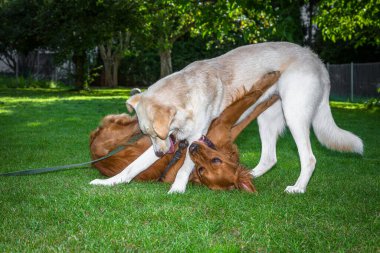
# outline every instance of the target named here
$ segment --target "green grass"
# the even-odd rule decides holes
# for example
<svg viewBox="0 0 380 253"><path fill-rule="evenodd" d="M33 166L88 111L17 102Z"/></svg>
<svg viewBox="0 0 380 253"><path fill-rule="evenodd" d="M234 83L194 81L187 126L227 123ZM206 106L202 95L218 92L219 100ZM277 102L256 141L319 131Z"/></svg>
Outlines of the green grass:
<svg viewBox="0 0 380 253"><path fill-rule="evenodd" d="M126 251L161 252L379 252L380 178L380 130L380 111L369 111L339 103L337 108L333 108L334 117L338 125L359 135L365 143L365 157L326 150L312 135L312 145L318 164L305 195L288 195L282 192L286 186L294 183L299 174L299 162L296 147L288 131L278 142L278 164L269 172L255 181L259 194L254 195L236 191L224 192L211 191L204 187L189 185L185 194L167 195L170 185L155 183L133 183L111 187L102 187L89 185L90 180L101 177L96 170L83 168L32 176L0 178L0 252L39 252L52 251L75 252L122 252ZM124 112L128 91L123 89L75 93L62 90L24 89L0 89L0 172L4 172L89 161L88 136L104 115ZM260 143L256 124L252 124L238 139L242 163L252 168L259 160Z"/></svg>

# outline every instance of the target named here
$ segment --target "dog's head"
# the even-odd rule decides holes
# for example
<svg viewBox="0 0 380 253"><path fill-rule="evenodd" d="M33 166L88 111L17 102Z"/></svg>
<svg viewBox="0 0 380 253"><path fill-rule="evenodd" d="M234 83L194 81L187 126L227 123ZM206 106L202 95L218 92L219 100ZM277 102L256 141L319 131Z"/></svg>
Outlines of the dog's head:
<svg viewBox="0 0 380 253"><path fill-rule="evenodd" d="M174 152L175 137L172 134L175 129L172 124L175 118L177 112L175 108L169 106L158 102L151 98L146 98L141 94L137 94L127 99L127 106L129 109L133 108L136 112L139 121L139 125L142 132L150 136L156 155L160 157L167 153L171 153Z"/></svg>
<svg viewBox="0 0 380 253"><path fill-rule="evenodd" d="M189 149L190 155L195 164L194 177L209 188L215 190L225 190L238 189L250 192L257 192L252 182L252 177L247 170L244 169L238 162L238 155L236 146L226 147L219 147L206 137L204 135L200 140L192 143Z"/></svg>

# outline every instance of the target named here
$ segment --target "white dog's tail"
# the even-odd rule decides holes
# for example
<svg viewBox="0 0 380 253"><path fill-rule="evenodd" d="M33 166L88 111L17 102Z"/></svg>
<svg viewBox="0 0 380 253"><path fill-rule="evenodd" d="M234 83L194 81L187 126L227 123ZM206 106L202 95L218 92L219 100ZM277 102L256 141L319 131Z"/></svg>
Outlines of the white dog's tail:
<svg viewBox="0 0 380 253"><path fill-rule="evenodd" d="M331 149L344 152L353 152L363 154L363 143L361 139L352 133L348 131L342 129L338 127L334 121L329 104L328 99L325 98L320 105L316 114L312 122L313 129L318 139L322 144Z"/></svg>

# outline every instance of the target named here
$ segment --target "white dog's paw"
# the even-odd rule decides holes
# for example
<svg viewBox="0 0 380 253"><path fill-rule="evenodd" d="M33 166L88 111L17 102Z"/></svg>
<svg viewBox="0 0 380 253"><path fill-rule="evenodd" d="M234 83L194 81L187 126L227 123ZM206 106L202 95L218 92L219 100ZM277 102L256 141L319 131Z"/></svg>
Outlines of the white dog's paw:
<svg viewBox="0 0 380 253"><path fill-rule="evenodd" d="M293 194L301 194L306 192L306 189L305 188L301 188L297 186L287 186L285 190L286 193Z"/></svg>
<svg viewBox="0 0 380 253"><path fill-rule="evenodd" d="M96 185L111 186L115 184L115 182L113 182L107 179L96 179L90 182L91 185Z"/></svg>
<svg viewBox="0 0 380 253"><path fill-rule="evenodd" d="M171 188L168 193L169 194L180 193L184 193L186 189L186 183L184 186L177 184L174 183L171 187Z"/></svg>

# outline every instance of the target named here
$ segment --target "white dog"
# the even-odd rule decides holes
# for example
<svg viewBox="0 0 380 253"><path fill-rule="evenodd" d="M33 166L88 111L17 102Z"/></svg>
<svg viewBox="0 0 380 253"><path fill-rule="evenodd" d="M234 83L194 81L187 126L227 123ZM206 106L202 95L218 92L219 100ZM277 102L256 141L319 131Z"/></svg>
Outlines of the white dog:
<svg viewBox="0 0 380 253"><path fill-rule="evenodd" d="M256 104L276 93L280 95L281 100L263 113L258 119L259 129L262 146L260 162L251 172L254 177L260 176L276 165L276 140L287 124L298 148L301 166L301 172L299 178L293 186L289 186L284 190L289 193L304 193L310 178L315 168L316 160L312 152L309 136L311 124L319 141L329 148L341 151L363 153L363 144L360 138L349 132L341 129L334 122L329 105L330 82L328 72L318 57L308 49L294 44L282 42L272 42L245 46L237 48L221 56L207 60L194 62L182 70L160 80L154 84L147 90L130 98L127 103L135 109L139 120L139 124L143 132L150 135L153 145L142 155L119 174L109 179L92 181L91 184L100 185L111 185L129 181L164 154L173 149L172 135L179 139L187 139L190 143L198 139L206 133L211 122L215 118L231 103L234 96L238 90L247 89L266 73L272 71L280 70L282 74L278 82L266 92ZM183 166L179 171L169 193L184 192L193 166L191 159L187 156ZM254 108L255 104L239 119L243 118Z"/></svg>

